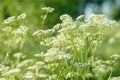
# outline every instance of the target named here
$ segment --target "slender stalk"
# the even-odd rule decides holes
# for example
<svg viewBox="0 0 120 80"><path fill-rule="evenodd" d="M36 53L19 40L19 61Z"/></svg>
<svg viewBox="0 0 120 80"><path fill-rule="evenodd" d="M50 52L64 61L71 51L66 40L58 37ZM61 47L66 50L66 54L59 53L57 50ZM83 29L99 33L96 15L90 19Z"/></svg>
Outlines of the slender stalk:
<svg viewBox="0 0 120 80"><path fill-rule="evenodd" d="M42 29L45 23L46 17L47 19L48 12L48 10L44 16L43 15L42 25Z"/></svg>

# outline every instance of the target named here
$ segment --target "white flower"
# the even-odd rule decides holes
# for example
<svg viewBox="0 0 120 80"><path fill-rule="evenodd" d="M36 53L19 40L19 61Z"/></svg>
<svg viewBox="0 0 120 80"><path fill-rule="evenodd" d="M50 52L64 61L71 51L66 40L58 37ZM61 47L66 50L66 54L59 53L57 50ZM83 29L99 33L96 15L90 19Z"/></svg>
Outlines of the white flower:
<svg viewBox="0 0 120 80"><path fill-rule="evenodd" d="M45 62L41 61L37 61L35 64L35 65L40 66L45 64Z"/></svg>
<svg viewBox="0 0 120 80"><path fill-rule="evenodd" d="M85 15L80 15L82 16L78 16L76 20L83 20L84 16Z"/></svg>
<svg viewBox="0 0 120 80"><path fill-rule="evenodd" d="M60 52L58 48L51 48L46 52L48 53L44 54L45 57L49 56L47 57L52 56L59 54Z"/></svg>
<svg viewBox="0 0 120 80"><path fill-rule="evenodd" d="M69 59L74 55L70 54L60 54L62 55L58 55L57 57L58 61L60 59L61 60L65 59L68 60Z"/></svg>
<svg viewBox="0 0 120 80"><path fill-rule="evenodd" d="M103 64L99 65L96 66L92 69L95 74L96 77L100 75L100 74L104 74L108 72L109 70L107 66L105 65L101 65Z"/></svg>
<svg viewBox="0 0 120 80"><path fill-rule="evenodd" d="M99 42L96 40L91 41L94 43L92 44L97 44Z"/></svg>
<svg viewBox="0 0 120 80"><path fill-rule="evenodd" d="M90 73L86 73L84 76L87 78L93 77L94 76Z"/></svg>
<svg viewBox="0 0 120 80"><path fill-rule="evenodd" d="M37 77L42 78L47 78L51 75L47 74L38 74Z"/></svg>
<svg viewBox="0 0 120 80"><path fill-rule="evenodd" d="M17 21L18 20L26 18L26 13L24 13L20 15L17 17Z"/></svg>
<svg viewBox="0 0 120 80"><path fill-rule="evenodd" d="M13 22L14 20L15 22L15 16L11 16L13 17L8 17L8 18L4 20L3 24L8 24Z"/></svg>
<svg viewBox="0 0 120 80"><path fill-rule="evenodd" d="M120 55L118 54L113 54L111 57L112 59L117 60L119 57L120 59Z"/></svg>
<svg viewBox="0 0 120 80"><path fill-rule="evenodd" d="M56 69L59 65L59 63L52 63L47 65L46 64L46 69L52 70Z"/></svg>
<svg viewBox="0 0 120 80"><path fill-rule="evenodd" d="M12 27L11 26L7 26L7 27L2 28L2 31L7 31L8 32L12 30Z"/></svg>
<svg viewBox="0 0 120 80"><path fill-rule="evenodd" d="M59 29L60 28L60 24L56 24L53 28L55 29Z"/></svg>
<svg viewBox="0 0 120 80"><path fill-rule="evenodd" d="M73 21L71 16L67 15L69 14L65 14L61 16L60 15L60 20L62 20L64 22L72 22Z"/></svg>
<svg viewBox="0 0 120 80"><path fill-rule="evenodd" d="M90 36L92 34L90 33L86 33L86 36Z"/></svg>
<svg viewBox="0 0 120 80"><path fill-rule="evenodd" d="M40 34L44 33L44 30L39 30L35 31L32 35L35 36L40 36Z"/></svg>
<svg viewBox="0 0 120 80"><path fill-rule="evenodd" d="M11 69L10 68L9 66L1 65L0 66L0 72L6 72Z"/></svg>
<svg viewBox="0 0 120 80"><path fill-rule="evenodd" d="M31 66L30 66L26 69L33 70L37 69L37 66L35 65Z"/></svg>
<svg viewBox="0 0 120 80"><path fill-rule="evenodd" d="M95 15L97 14L92 14L89 19L94 21L103 22L101 21L105 22L103 20L107 19L106 18L106 16L99 14Z"/></svg>
<svg viewBox="0 0 120 80"><path fill-rule="evenodd" d="M15 75L21 71L19 68L17 68L9 70L6 74L9 75Z"/></svg>
<svg viewBox="0 0 120 80"><path fill-rule="evenodd" d="M20 29L25 32L29 31L28 30L28 27L26 26L20 26Z"/></svg>
<svg viewBox="0 0 120 80"><path fill-rule="evenodd" d="M54 11L54 8L48 7L44 7L40 9L42 9L42 10L50 13Z"/></svg>
<svg viewBox="0 0 120 80"><path fill-rule="evenodd" d="M15 53L14 56L15 58L19 58L23 56L23 53L17 52L19 53Z"/></svg>
<svg viewBox="0 0 120 80"><path fill-rule="evenodd" d="M52 61L58 58L57 57L57 56L65 53L57 48L51 48L47 51L48 52L44 54L44 60L47 62Z"/></svg>
<svg viewBox="0 0 120 80"><path fill-rule="evenodd" d="M34 77L34 73L30 72L28 72L24 74L23 78L26 79L33 79Z"/></svg>
<svg viewBox="0 0 120 80"><path fill-rule="evenodd" d="M44 54L43 52L35 54L34 53L34 57L39 58L39 57L43 58Z"/></svg>
<svg viewBox="0 0 120 80"><path fill-rule="evenodd" d="M68 72L66 76L66 79L77 76L77 73L75 72Z"/></svg>
<svg viewBox="0 0 120 80"><path fill-rule="evenodd" d="M26 34L28 30L29 29L25 26L20 26L20 27L13 31L13 34L17 35L18 34Z"/></svg>
<svg viewBox="0 0 120 80"><path fill-rule="evenodd" d="M79 45L84 46L85 44L85 42L79 37L75 37L73 40L75 45L79 47L81 46Z"/></svg>
<svg viewBox="0 0 120 80"><path fill-rule="evenodd" d="M42 61L38 61L33 65L28 67L27 69L32 70L39 69L40 68L44 68L44 64L46 64Z"/></svg>
<svg viewBox="0 0 120 80"><path fill-rule="evenodd" d="M49 76L49 80L52 80L57 78L57 74L52 74L54 75Z"/></svg>
<svg viewBox="0 0 120 80"><path fill-rule="evenodd" d="M24 67L28 66L33 63L33 60L31 59L27 59L23 61L16 66L19 67Z"/></svg>
<svg viewBox="0 0 120 80"><path fill-rule="evenodd" d="M75 61L74 66L77 68L82 68L86 66L88 64L76 62Z"/></svg>

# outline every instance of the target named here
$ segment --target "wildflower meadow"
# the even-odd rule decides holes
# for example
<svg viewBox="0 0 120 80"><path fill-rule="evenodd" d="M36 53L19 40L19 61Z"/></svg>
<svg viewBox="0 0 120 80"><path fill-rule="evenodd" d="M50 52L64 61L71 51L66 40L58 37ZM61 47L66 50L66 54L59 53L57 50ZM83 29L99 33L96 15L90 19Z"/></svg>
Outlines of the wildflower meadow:
<svg viewBox="0 0 120 80"><path fill-rule="evenodd" d="M59 19L61 20L61 22L54 25L52 28L48 29L45 28L46 21L49 14L55 14L51 12L55 11L55 9L50 7L44 7L40 9L45 13L40 18L42 22L39 23L41 23L40 27L36 28L30 26L29 22L29 18L26 13L23 13L18 16L15 15L7 18L0 25L0 80L120 80L120 75L116 74L120 74L120 70L119 69L120 65L119 60L120 62L120 45L116 44L120 44L119 40L120 40L119 24L120 23L114 20L109 20L105 15L99 14L93 14L87 19L84 18L84 15L80 15L75 19L73 19L70 15L66 14L61 15ZM112 47L114 45L115 49Z"/></svg>

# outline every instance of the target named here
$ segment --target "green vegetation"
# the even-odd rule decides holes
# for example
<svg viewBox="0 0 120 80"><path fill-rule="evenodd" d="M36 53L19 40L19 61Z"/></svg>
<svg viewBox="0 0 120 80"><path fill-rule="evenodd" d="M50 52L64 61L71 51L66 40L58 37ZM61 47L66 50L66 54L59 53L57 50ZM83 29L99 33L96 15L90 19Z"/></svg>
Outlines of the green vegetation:
<svg viewBox="0 0 120 80"><path fill-rule="evenodd" d="M120 80L120 75L116 75L119 77L114 76L113 72L115 72L114 67L118 65L119 66L117 63L119 59L120 55L119 56L119 50L116 51L117 52L118 51L118 53L105 54L103 53L109 52L106 49L108 44L106 43L110 36L111 36L109 32L113 30L119 26L117 22L109 20L103 15L97 14L93 14L90 18L85 20L83 15L79 16L76 20L73 20L72 17L67 14L60 16L61 23L56 24L53 28L49 29L45 29L45 22L47 19L47 15L53 11L55 9L48 7L41 8L44 12L41 19L41 27L37 29L37 30L30 26L28 20L30 21L29 17L26 16L29 14L24 13L18 16L12 16L4 20L3 23L0 28L0 61L0 80ZM119 39L120 38L119 34L114 34L117 36L115 37L110 38L109 43L112 44L114 43L114 39L111 38ZM108 60L105 56L104 58L98 55L103 55L101 54L105 55L109 54L109 58Z"/></svg>
<svg viewBox="0 0 120 80"><path fill-rule="evenodd" d="M33 29L38 29L38 27L41 27L41 23L42 21L41 17L44 13L45 12L41 11L41 7L45 7L47 6L54 7L56 11L52 14L49 14L47 21L46 19L46 24L44 25L47 25L43 27L46 28L50 28L60 21L59 18L59 16L66 13L73 16L77 10L77 5L75 4L78 4L79 0L74 0L76 1L71 0L67 1L69 0L54 0L56 1L50 0L11 0L13 1L9 0L0 0L0 23L5 19L11 16L17 15L15 16L17 16L21 14L22 13L26 13L28 18L27 17L28 21L27 19L27 25L31 25L30 26L35 28Z"/></svg>

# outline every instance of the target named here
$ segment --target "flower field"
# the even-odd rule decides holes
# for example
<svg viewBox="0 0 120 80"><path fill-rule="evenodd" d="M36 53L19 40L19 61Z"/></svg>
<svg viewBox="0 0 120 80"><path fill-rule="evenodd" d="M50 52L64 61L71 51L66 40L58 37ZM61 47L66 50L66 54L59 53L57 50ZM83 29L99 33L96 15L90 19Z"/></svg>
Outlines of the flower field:
<svg viewBox="0 0 120 80"><path fill-rule="evenodd" d="M36 28L30 26L29 22L29 18L26 13L21 14L18 16L12 16L5 19L1 25L0 30L0 80L120 80L120 71L119 69L120 65L119 60L120 62L120 34L119 30L120 30L119 26L120 26L119 22L112 20L110 20L105 16L101 14L92 14L89 19L85 19L83 14L79 16L75 19L71 19L73 18L70 15L66 14L60 16L60 18L61 22L49 29L44 28L46 23L47 17L50 13L54 11L54 9L50 7L45 7L41 9L46 13L41 16L41 24L39 28L35 29Z"/></svg>

